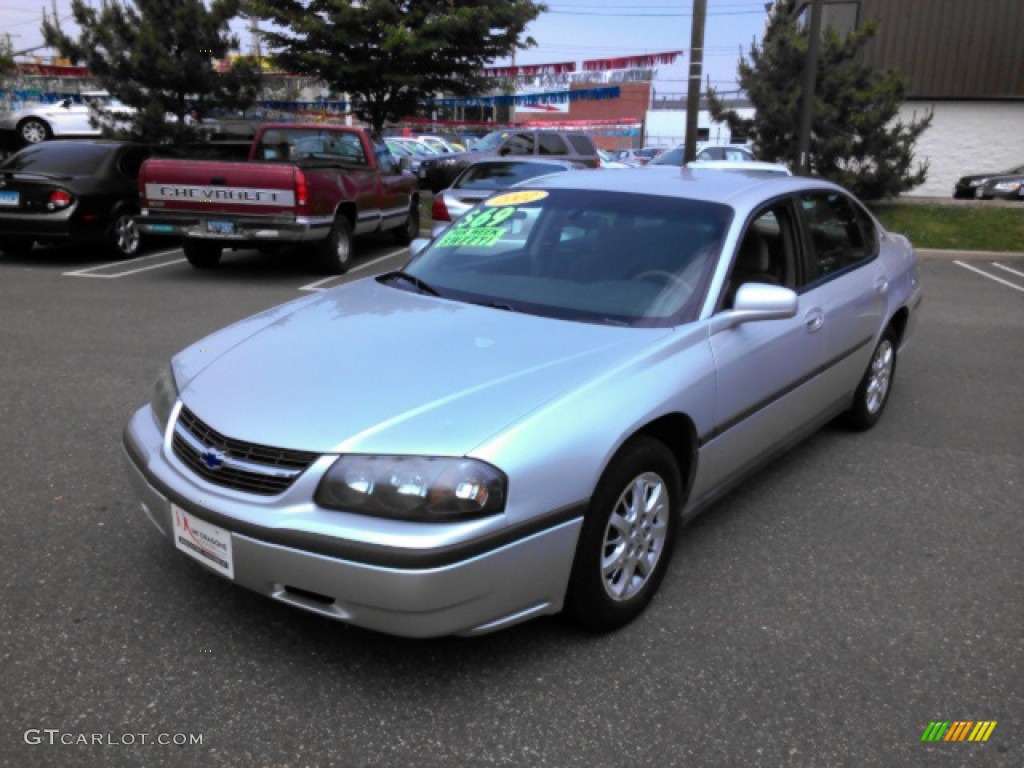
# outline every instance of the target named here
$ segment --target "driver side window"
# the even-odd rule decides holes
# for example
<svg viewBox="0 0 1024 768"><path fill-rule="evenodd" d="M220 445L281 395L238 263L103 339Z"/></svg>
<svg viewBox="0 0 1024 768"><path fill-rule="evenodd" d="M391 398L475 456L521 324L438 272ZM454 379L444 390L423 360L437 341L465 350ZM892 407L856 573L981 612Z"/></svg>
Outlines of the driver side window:
<svg viewBox="0 0 1024 768"><path fill-rule="evenodd" d="M729 277L723 291L723 308L731 308L734 304L736 294L742 284L757 283L783 286L796 290L800 287L798 271L795 219L791 204L787 201L782 201L759 211L750 221L736 249Z"/></svg>

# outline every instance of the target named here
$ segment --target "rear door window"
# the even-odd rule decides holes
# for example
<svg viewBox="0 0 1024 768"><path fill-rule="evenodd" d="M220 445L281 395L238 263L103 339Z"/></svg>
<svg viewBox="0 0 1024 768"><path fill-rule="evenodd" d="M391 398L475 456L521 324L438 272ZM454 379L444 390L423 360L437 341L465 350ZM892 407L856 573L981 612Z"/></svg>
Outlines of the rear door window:
<svg viewBox="0 0 1024 768"><path fill-rule="evenodd" d="M823 278L864 261L874 253L873 243L867 237L874 238L874 227L866 233L862 219L853 203L840 193L829 191L807 193L800 195L800 212L804 225L808 247L806 266L810 281Z"/></svg>
<svg viewBox="0 0 1024 768"><path fill-rule="evenodd" d="M596 154L596 149L588 136L581 134L569 134L567 138L575 151L581 155L592 156Z"/></svg>
<svg viewBox="0 0 1024 768"><path fill-rule="evenodd" d="M539 136L539 155L564 155L568 154L569 150L564 140L557 133L541 133Z"/></svg>

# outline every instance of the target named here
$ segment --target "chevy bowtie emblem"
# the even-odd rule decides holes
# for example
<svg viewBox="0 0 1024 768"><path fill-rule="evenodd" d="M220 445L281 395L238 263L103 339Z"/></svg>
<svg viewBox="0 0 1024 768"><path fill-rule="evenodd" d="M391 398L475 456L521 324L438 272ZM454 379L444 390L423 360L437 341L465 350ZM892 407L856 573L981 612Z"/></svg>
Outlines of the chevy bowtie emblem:
<svg viewBox="0 0 1024 768"><path fill-rule="evenodd" d="M225 453L216 449L208 446L199 456L205 466L212 470L217 470L223 466L225 457Z"/></svg>

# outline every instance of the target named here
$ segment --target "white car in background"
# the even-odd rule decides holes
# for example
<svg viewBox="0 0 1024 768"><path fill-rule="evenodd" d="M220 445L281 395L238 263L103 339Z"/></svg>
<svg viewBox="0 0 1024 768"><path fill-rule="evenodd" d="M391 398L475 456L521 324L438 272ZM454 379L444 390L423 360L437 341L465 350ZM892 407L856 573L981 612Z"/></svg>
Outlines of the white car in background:
<svg viewBox="0 0 1024 768"><path fill-rule="evenodd" d="M107 91L88 91L81 94L83 102L77 103L70 98L54 103L22 103L18 108L0 116L0 130L13 131L27 144L36 144L55 137L101 137L101 123L111 120L114 126L130 119L136 110L111 99Z"/></svg>

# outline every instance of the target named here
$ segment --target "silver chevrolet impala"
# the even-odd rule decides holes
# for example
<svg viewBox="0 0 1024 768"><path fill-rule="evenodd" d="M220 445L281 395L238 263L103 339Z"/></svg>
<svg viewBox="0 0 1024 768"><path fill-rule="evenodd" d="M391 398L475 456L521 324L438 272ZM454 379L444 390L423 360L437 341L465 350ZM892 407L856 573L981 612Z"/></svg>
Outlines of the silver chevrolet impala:
<svg viewBox="0 0 1024 768"><path fill-rule="evenodd" d="M781 450L838 416L857 430L874 426L887 404L899 354L914 328L921 296L914 252L905 237L889 233L841 187L804 178L695 169L659 173L637 170L552 175L488 198L432 242L417 241L406 269L361 280L264 312L205 338L175 356L155 385L152 401L134 414L124 433L129 473L146 518L183 554L224 577L281 602L364 627L406 636L483 633L562 610L583 626L604 630L620 627L644 610L667 572L679 526Z"/></svg>

